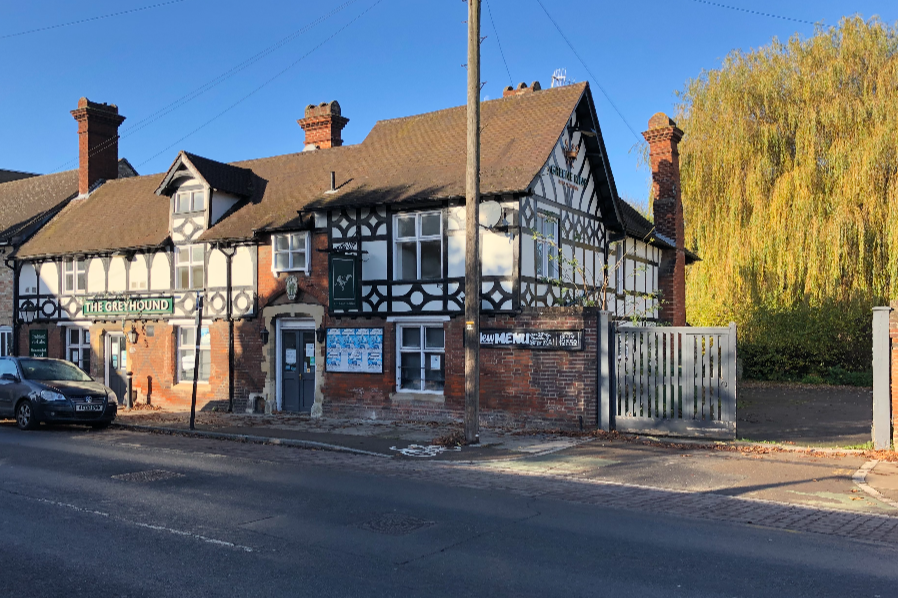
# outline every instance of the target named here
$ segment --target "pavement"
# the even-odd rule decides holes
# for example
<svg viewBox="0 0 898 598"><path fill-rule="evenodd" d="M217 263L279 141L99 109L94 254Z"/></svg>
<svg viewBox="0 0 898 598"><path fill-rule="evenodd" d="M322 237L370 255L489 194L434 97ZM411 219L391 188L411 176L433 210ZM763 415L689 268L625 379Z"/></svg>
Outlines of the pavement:
<svg viewBox="0 0 898 598"><path fill-rule="evenodd" d="M460 423L398 422L322 418L316 419L294 415L258 415L215 413L197 413L196 436L344 452L399 461L439 462L484 474L570 479L589 484L611 484L681 493L710 494L845 512L898 516L898 462L896 453L822 448L801 448L786 444L696 441L586 432L524 432L506 429L481 429L481 445L447 448L434 445L434 441L461 433ZM146 432L189 434L187 413L136 411L121 413L118 425Z"/></svg>

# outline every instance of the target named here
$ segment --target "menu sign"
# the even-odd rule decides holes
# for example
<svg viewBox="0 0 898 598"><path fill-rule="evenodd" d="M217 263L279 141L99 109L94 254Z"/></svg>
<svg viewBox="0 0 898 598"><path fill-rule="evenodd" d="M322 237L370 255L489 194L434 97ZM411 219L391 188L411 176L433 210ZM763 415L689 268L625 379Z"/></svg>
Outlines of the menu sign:
<svg viewBox="0 0 898 598"><path fill-rule="evenodd" d="M572 351L579 351L583 349L583 330L515 330L481 329L480 334L480 344L484 347L504 347Z"/></svg>

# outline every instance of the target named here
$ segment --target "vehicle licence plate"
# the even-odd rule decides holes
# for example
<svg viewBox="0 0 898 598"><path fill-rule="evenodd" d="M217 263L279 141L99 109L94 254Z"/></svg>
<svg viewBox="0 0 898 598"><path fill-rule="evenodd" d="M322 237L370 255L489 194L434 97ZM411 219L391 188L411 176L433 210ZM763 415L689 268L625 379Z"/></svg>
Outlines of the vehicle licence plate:
<svg viewBox="0 0 898 598"><path fill-rule="evenodd" d="M101 404L75 404L75 411L103 411L103 405Z"/></svg>

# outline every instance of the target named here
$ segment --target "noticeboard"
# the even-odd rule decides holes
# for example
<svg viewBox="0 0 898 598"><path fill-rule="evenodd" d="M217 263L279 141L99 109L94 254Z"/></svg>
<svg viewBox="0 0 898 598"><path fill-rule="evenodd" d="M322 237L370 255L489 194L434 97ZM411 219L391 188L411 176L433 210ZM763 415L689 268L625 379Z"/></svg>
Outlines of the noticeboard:
<svg viewBox="0 0 898 598"><path fill-rule="evenodd" d="M383 328L328 328L327 332L326 351L326 371L331 372L362 373L383 373Z"/></svg>
<svg viewBox="0 0 898 598"><path fill-rule="evenodd" d="M48 357L48 329L34 329L29 331L29 355L33 357Z"/></svg>
<svg viewBox="0 0 898 598"><path fill-rule="evenodd" d="M329 259L329 297L331 310L360 310L361 304L359 265L359 260L353 256L330 254Z"/></svg>

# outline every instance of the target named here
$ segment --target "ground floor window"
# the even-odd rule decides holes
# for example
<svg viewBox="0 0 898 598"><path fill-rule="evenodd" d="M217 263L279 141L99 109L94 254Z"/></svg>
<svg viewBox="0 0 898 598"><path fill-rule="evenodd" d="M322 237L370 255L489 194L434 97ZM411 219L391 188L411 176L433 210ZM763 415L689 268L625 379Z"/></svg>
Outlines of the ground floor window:
<svg viewBox="0 0 898 598"><path fill-rule="evenodd" d="M178 327L178 382L192 383L194 374L196 356L195 352L197 328L192 326ZM200 359L198 377L198 381L208 382L211 369L211 347L209 330L206 326L200 329Z"/></svg>
<svg viewBox="0 0 898 598"><path fill-rule="evenodd" d="M0 356L4 357L12 354L12 328L4 326L0 328Z"/></svg>
<svg viewBox="0 0 898 598"><path fill-rule="evenodd" d="M89 374L90 370L91 351L90 342L90 331L86 329L72 327L68 329L66 337L67 341L67 347L66 351L67 359Z"/></svg>
<svg viewBox="0 0 898 598"><path fill-rule="evenodd" d="M411 391L442 392L445 384L445 335L443 325L439 324L403 324L398 326L399 351L398 362L398 386L401 391Z"/></svg>

